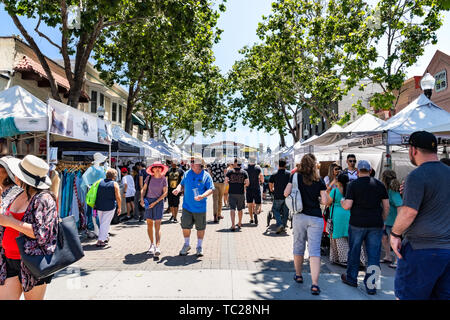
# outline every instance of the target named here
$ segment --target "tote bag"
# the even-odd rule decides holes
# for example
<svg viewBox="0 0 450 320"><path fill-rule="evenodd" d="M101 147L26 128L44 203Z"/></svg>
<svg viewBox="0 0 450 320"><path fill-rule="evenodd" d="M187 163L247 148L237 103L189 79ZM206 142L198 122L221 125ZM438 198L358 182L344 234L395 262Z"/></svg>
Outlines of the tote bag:
<svg viewBox="0 0 450 320"><path fill-rule="evenodd" d="M26 239L24 235L17 237L16 240L21 255L21 259L34 277L39 280L47 277L61 270L79 260L84 256L84 254L78 234L78 230L76 224L74 216L69 216L62 219L62 221L58 223L58 235L56 248L54 253L49 255L29 255L25 253L24 247Z"/></svg>
<svg viewBox="0 0 450 320"><path fill-rule="evenodd" d="M294 173L293 178L292 189L290 194L285 200L286 205L291 213L295 214L299 213L303 210L303 206L302 199L300 191L298 187L298 182L297 173Z"/></svg>

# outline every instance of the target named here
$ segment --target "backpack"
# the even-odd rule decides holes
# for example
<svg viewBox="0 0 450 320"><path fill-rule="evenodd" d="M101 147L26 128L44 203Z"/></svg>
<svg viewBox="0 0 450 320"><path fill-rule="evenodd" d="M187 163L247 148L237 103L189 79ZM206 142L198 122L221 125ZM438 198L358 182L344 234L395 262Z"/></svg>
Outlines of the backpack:
<svg viewBox="0 0 450 320"><path fill-rule="evenodd" d="M302 198L301 195L300 191L298 187L298 182L297 173L294 173L293 178L292 189L290 194L285 200L286 205L291 213L296 214L302 212L303 208Z"/></svg>
<svg viewBox="0 0 450 320"><path fill-rule="evenodd" d="M90 188L87 194L86 195L86 201L87 205L93 208L94 208L96 201L99 184L102 180L103 179L100 179L94 183Z"/></svg>

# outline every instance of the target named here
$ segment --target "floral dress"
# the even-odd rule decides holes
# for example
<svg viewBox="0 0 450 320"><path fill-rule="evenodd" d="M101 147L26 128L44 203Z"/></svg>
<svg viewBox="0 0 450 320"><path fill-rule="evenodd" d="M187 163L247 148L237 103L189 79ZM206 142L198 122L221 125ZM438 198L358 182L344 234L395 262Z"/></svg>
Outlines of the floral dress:
<svg viewBox="0 0 450 320"><path fill-rule="evenodd" d="M27 208L22 221L31 224L36 239L27 237L24 245L26 254L31 255L43 255L52 254L55 250L57 241L58 223L58 213L56 207L56 202L53 194L47 191L43 191L35 195L31 200ZM28 292L37 284L39 280L33 277L25 265L21 261L21 283L24 292ZM0 285L4 285L7 276L6 263L4 259L4 248L0 247ZM22 191L19 187L20 192L15 191L15 197L9 197L3 198L0 215L15 200ZM4 228L0 225L0 246L3 239Z"/></svg>

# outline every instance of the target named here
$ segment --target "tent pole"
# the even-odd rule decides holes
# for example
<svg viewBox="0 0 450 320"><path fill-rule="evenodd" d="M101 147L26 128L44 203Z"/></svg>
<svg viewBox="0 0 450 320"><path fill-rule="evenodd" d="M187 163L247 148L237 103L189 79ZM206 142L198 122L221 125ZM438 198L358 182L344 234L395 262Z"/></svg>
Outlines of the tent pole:
<svg viewBox="0 0 450 320"><path fill-rule="evenodd" d="M48 125L46 134L46 138L47 158L47 164L50 164L50 136L51 120L51 116L50 107L47 101L47 107Z"/></svg>
<svg viewBox="0 0 450 320"><path fill-rule="evenodd" d="M392 169L392 163L391 158L390 147L387 143L386 146L386 163L385 167L388 169Z"/></svg>
<svg viewBox="0 0 450 320"><path fill-rule="evenodd" d="M111 169L111 148L112 140L111 143L109 145L109 166Z"/></svg>

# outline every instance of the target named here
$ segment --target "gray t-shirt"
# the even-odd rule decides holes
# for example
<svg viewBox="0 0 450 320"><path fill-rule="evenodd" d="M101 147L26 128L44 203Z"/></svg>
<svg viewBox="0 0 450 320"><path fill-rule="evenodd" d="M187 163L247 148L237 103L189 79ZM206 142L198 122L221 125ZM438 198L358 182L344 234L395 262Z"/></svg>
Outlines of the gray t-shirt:
<svg viewBox="0 0 450 320"><path fill-rule="evenodd" d="M424 163L408 175L405 182L403 205L418 210L418 214L412 224L405 232L405 239L411 243L413 249L429 249L433 248L444 249L450 249L450 167L438 161L433 161Z"/></svg>

